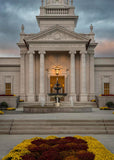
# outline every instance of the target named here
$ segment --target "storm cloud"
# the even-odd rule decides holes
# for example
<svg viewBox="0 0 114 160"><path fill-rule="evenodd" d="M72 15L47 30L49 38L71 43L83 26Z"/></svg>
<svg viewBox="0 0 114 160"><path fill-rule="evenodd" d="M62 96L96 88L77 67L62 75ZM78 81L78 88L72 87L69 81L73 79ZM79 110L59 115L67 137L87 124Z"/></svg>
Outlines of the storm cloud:
<svg viewBox="0 0 114 160"><path fill-rule="evenodd" d="M36 20L36 15L39 15L39 9L41 4L41 0L0 0L0 56L18 56L19 54L19 50L16 44L19 40L19 36L21 28L21 24L24 24L25 28L25 33L35 33L39 32L39 29ZM114 56L114 46L113 48L114 40L114 0L93 0L95 1L89 0L74 0L74 5L76 8L75 12L79 17L77 28L74 30L79 33L89 33L90 31L89 27L92 23L94 27L94 32L96 35L96 40L99 44L97 48L96 49L96 56Z"/></svg>

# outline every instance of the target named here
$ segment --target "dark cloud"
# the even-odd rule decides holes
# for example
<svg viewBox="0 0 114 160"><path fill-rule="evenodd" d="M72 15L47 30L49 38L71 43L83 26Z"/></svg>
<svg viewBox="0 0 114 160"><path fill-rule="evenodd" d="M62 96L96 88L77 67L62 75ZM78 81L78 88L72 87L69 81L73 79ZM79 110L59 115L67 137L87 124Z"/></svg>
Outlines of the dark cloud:
<svg viewBox="0 0 114 160"><path fill-rule="evenodd" d="M39 8L41 4L41 0L0 0L0 52L4 51L9 49L9 52L13 50L19 52L17 48L16 44L19 40L19 36L21 25L22 24L26 25L25 26L25 32L27 33L31 33L31 32L35 33L39 31L39 29L37 25L36 18L35 16L39 14ZM114 11L113 6L114 8L114 0L74 0L74 4L76 8L76 14L79 15L79 19L78 24L76 30L78 32L84 33L88 33L90 32L89 28L90 24L93 24L94 28L94 32L96 33L96 38L98 42L99 38L100 40L104 40L105 39L114 41L114 20L113 22ZM112 55L112 51L110 54Z"/></svg>
<svg viewBox="0 0 114 160"><path fill-rule="evenodd" d="M114 0L93 0L95 1L89 0L85 0L87 1L82 0L78 0L75 2L76 8L76 14L78 14L80 16L77 28L78 31L85 32L85 34L88 30L89 25L92 23L94 27L95 32L98 38L109 39L113 39L114 41L114 22L113 18L114 14Z"/></svg>

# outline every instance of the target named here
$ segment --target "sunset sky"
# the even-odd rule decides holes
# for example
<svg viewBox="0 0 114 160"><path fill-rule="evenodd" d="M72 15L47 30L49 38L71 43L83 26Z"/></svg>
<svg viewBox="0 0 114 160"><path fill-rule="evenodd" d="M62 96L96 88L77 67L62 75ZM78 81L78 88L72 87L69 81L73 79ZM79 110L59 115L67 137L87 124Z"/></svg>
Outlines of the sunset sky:
<svg viewBox="0 0 114 160"><path fill-rule="evenodd" d="M6 56L19 56L19 50L16 44L19 40L19 36L21 28L21 25L24 24L25 28L25 33L35 33L39 32L39 28L36 21L36 15L39 15L39 8L41 4L40 1L42 0L0 0L0 55L1 57ZM99 44L96 49L95 54L95 56L107 56L111 57L112 55L114 58L114 0L74 0L74 5L76 8L75 12L79 17L77 28L74 30L79 33L89 33L90 31L89 27L92 23L94 27L94 32L96 35L96 40Z"/></svg>

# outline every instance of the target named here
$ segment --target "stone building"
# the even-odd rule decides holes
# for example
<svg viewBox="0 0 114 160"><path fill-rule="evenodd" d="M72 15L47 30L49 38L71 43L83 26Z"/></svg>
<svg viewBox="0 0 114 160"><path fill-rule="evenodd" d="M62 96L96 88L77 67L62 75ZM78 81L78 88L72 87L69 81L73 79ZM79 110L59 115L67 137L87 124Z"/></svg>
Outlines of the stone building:
<svg viewBox="0 0 114 160"><path fill-rule="evenodd" d="M57 76L55 72L57 66L59 69L59 82L61 85L60 93L67 93L66 97L61 100L64 102L68 102L71 98L74 102L78 101L81 102L85 102L89 101L95 97L95 95L104 94L114 94L114 58L99 58L94 56L95 50L97 44L94 38L93 25L90 26L90 33L86 34L80 33L75 32L76 25L78 21L78 16L75 15L75 8L73 5L73 0L69 1L70 0L45 0L45 2L42 0L42 5L40 8L40 15L36 17L38 24L40 28L40 32L33 34L28 34L24 33L24 26L21 27L20 40L17 45L19 46L20 50L20 58L9 58L11 57L4 58L0 58L0 94L14 94L21 97L26 102L50 103L53 99L48 96L48 93L54 93L54 86L56 82Z"/></svg>

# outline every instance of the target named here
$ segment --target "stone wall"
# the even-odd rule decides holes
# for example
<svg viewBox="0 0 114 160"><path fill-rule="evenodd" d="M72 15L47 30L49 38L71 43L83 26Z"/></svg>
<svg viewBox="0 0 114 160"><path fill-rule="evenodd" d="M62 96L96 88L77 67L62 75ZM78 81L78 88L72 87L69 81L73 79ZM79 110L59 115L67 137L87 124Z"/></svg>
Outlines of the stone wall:
<svg viewBox="0 0 114 160"><path fill-rule="evenodd" d="M0 96L0 103L5 102L8 104L8 107L12 107L16 108L17 106L17 98L19 97L15 96Z"/></svg>
<svg viewBox="0 0 114 160"><path fill-rule="evenodd" d="M101 94L104 94L104 83L109 83L110 85L110 94L114 94L114 59L113 57L111 58L95 58L95 93L97 96Z"/></svg>
<svg viewBox="0 0 114 160"><path fill-rule="evenodd" d="M102 107L107 105L105 104L108 102L113 102L114 104L114 96L97 96L97 101L98 107Z"/></svg>
<svg viewBox="0 0 114 160"><path fill-rule="evenodd" d="M13 58L13 57L11 58L7 57L5 58L0 58L0 94L5 94L5 83L11 83L11 92L12 96L14 94L17 96L19 96L20 92L20 58L18 57Z"/></svg>

